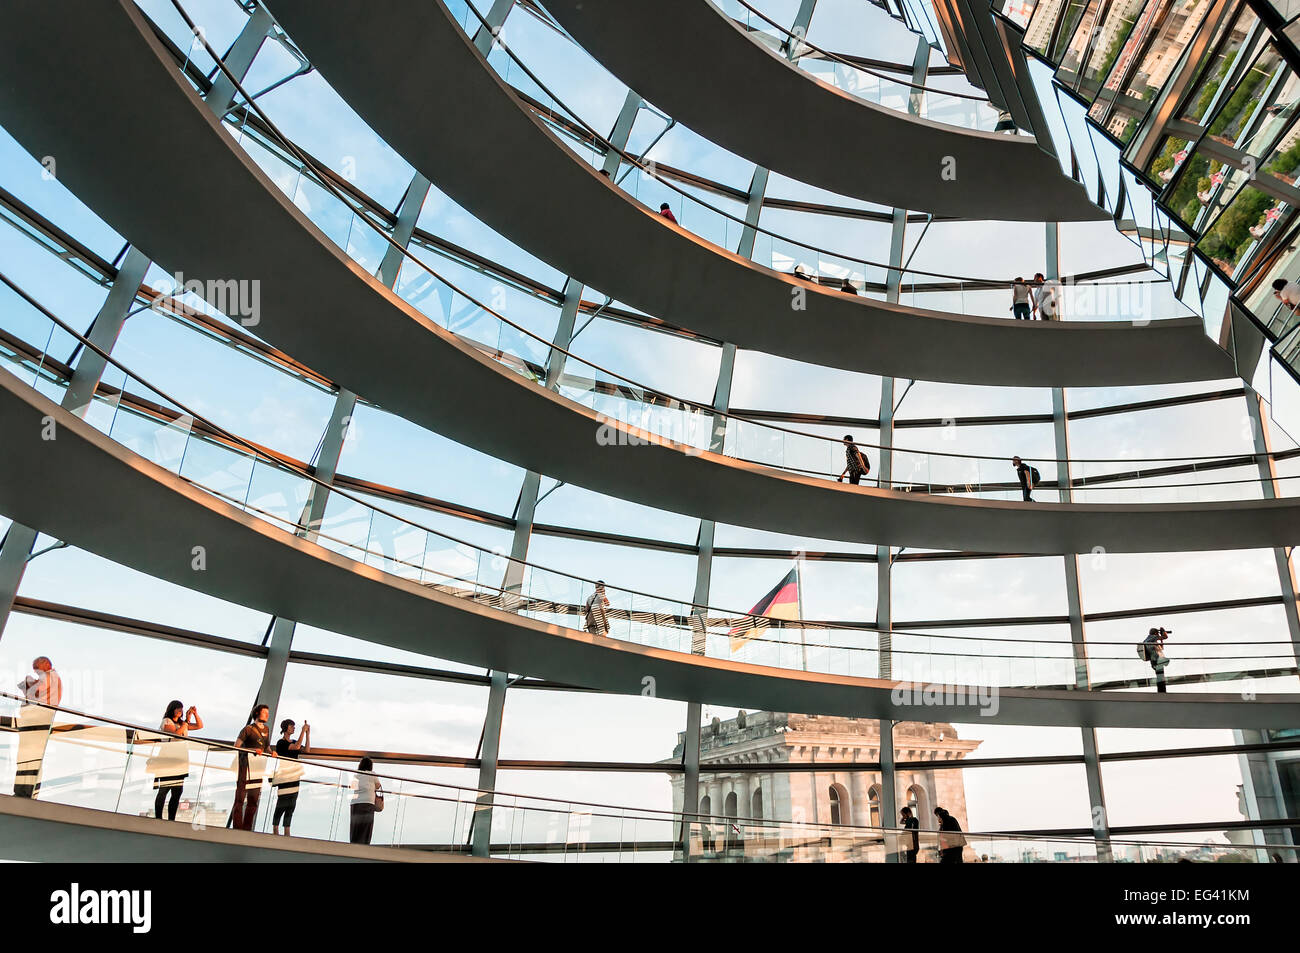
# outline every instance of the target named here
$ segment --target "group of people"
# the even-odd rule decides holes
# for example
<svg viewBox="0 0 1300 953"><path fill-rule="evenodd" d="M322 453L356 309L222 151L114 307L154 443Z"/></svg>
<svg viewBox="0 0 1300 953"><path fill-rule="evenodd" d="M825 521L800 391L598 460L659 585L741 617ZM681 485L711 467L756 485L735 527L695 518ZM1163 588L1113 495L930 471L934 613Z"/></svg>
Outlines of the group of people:
<svg viewBox="0 0 1300 953"><path fill-rule="evenodd" d="M311 728L305 721L299 731L293 718L280 721L278 738L272 745L268 723L270 707L260 703L253 707L247 722L236 739L236 791L229 820L231 828L247 831L253 830L265 779L277 791L271 832L290 836L303 770L298 758L310 752ZM63 681L48 656L34 658L31 673L17 684L25 700L15 721L18 742L13 796L35 799L41 785L41 771L55 711L62 703ZM175 821L190 765L189 748L183 741L191 732L203 730L204 723L196 708L175 700L167 704L145 771L153 777L154 817ZM373 770L373 762L369 757L360 759L351 802L350 842L369 845L373 834L375 814L383 809L383 789ZM273 775L267 777L266 758L273 755L278 761Z"/></svg>
<svg viewBox="0 0 1300 953"><path fill-rule="evenodd" d="M296 722L289 718L279 723L279 737L272 747L270 741L269 706L259 703L253 706L247 722L236 739L237 761L236 791L231 816L231 827L251 832L257 815L265 771L265 757L273 753L277 760L277 770L269 781L276 791L276 803L272 819L272 834L279 834L290 835L303 770L298 760L310 751L310 726L305 720L295 739ZM350 808L349 841L355 844L369 844L372 838L375 814L383 809L382 785L373 773L373 761L366 756L359 760Z"/></svg>
<svg viewBox="0 0 1300 953"><path fill-rule="evenodd" d="M943 807L939 806L934 808L933 814L938 820L940 863L964 863L963 850L966 843L960 824L954 816ZM904 806L900 811L900 826L905 830L910 832L910 845L904 852L904 863L916 863L919 852L919 821L910 807Z"/></svg>
<svg viewBox="0 0 1300 953"><path fill-rule="evenodd" d="M1060 282L1055 279L1046 279L1042 273L1035 273L1032 282L1026 282L1023 277L1016 277L1012 284L1012 304L1010 309L1017 320L1059 320L1061 312L1061 299L1062 291Z"/></svg>

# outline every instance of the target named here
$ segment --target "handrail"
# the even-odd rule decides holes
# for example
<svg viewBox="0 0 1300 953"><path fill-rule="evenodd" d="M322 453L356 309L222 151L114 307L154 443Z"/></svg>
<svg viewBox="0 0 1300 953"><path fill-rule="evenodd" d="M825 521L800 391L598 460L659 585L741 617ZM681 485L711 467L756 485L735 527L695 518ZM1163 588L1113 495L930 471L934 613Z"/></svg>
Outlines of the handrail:
<svg viewBox="0 0 1300 953"><path fill-rule="evenodd" d="M812 43L805 38L794 33L751 5L745 0L710 0L728 19L732 19L720 2L731 2L743 7L785 35L787 42L792 40L816 52L827 59L853 69L899 85L922 91L932 92L961 99L968 99L997 108L987 96L946 90L892 77L863 64L855 63L839 54L828 51Z"/></svg>
<svg viewBox="0 0 1300 953"><path fill-rule="evenodd" d="M364 774L397 783L451 791L471 796L464 801L456 797L456 802L511 809L570 814L579 813L605 817L620 817L626 813L676 824L697 823L708 825L743 824L749 827L784 828L793 827L812 836L822 832L839 836L935 836L946 832L930 829L912 829L845 824L823 824L683 811L633 807L570 798L516 793L385 774L377 771L363 772L298 756L294 762L346 776ZM273 749L249 749L195 735L177 736L122 720L65 707L36 702L8 691L0 691L0 698L53 712L92 720L106 726L116 727L145 737L144 745L181 740L212 750L276 759ZM1084 846L1105 845L1202 848L1204 843L1191 842L1102 839L1087 836L1024 834L962 830L963 835L983 840L1012 842L1043 841ZM453 800L428 793L386 790L387 796L440 800ZM1280 845L1249 845L1227 844L1213 846L1228 849L1277 849ZM501 803L505 798L539 803L534 806ZM572 810L574 806L598 810L578 812ZM603 814L596 811L617 811L621 814ZM567 805L568 811L553 805Z"/></svg>
<svg viewBox="0 0 1300 953"><path fill-rule="evenodd" d="M283 134L257 103L249 99L246 91L208 42L202 31L196 31L195 38L233 84L234 89L257 114L270 132L279 139L305 170L310 169L316 176L316 182L346 206L390 247L396 249L405 259L496 320L552 351L585 366L595 369L638 390L676 406L721 418L733 419L765 430L819 441L827 445L843 445L839 439L732 414L702 403L677 397L634 380L581 357L516 323L480 301L443 276L388 235L367 214L354 208L350 199L336 187L330 177L321 173L317 162ZM1132 458L1079 458L1023 457L1028 462L1068 463L1138 463L1185 462L1216 459L1212 454L1172 457ZM910 453L939 458L1006 462L1006 458L975 454L912 449L857 440L858 446L896 453ZM197 29L179 0L170 0L192 31ZM784 470L799 470L760 461L750 461ZM472 4L467 7L478 15ZM953 487L962 485L954 480ZM1135 489L1117 487L1109 489Z"/></svg>
<svg viewBox="0 0 1300 953"><path fill-rule="evenodd" d="M277 469L307 481L320 488L405 525L482 554L500 555L481 546L389 511L348 490L323 481L304 468L292 464L196 412L142 378L63 321L0 270L0 283L9 288L56 326L120 372L139 383L224 440ZM1019 643L1065 649L1071 644L1057 640L1016 639L1002 636L946 634L879 629L874 626L800 619L788 620L711 606L696 606L683 600L617 586L606 586L614 591L682 607L691 606L691 614L672 618L688 630L699 613L721 614L723 623L743 627L754 633L766 628L855 632L948 641ZM417 564L332 536L320 529L259 508L183 476L192 485L273 522L377 556L394 563L423 569ZM517 591L472 580L466 582L495 594L488 597L525 607L536 598ZM1287 639L1244 642L1221 641L1179 642L1179 648L1234 646L1238 647L1289 646ZM593 587L597 581L525 560L504 558L507 562ZM844 646L802 641L797 643L751 635L747 641L816 648L865 651L880 651L869 646ZM1275 655L1212 655L1182 656L1182 662L1229 660L1246 662L1290 657L1284 653ZM960 653L905 648L896 645L890 649L894 655L971 658ZM1012 659L1050 662L1068 660L1070 656L1017 655L980 653L979 659ZM613 618L644 614L644 610L611 608L607 613ZM1131 650L1134 641L1089 641L1089 646L1123 646ZM1094 656L1094 661L1128 661L1127 656Z"/></svg>

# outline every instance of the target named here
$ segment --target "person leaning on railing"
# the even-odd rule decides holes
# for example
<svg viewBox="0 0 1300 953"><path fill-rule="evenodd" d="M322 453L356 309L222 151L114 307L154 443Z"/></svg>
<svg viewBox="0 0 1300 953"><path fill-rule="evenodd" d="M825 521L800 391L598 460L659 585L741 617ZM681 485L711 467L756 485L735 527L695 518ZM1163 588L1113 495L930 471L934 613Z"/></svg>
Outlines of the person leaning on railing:
<svg viewBox="0 0 1300 953"><path fill-rule="evenodd" d="M1011 309L1016 320L1032 320L1031 306L1032 294L1030 287L1023 278L1018 276L1012 284L1012 302Z"/></svg>
<svg viewBox="0 0 1300 953"><path fill-rule="evenodd" d="M262 778L265 768L265 759L263 755L269 745L269 730L266 722L269 717L269 707L259 703L251 710L248 722L241 731L235 742L235 747L239 749L237 756L237 777L235 798L231 816L231 826L236 830L252 831L255 822L262 789Z"/></svg>
<svg viewBox="0 0 1300 953"><path fill-rule="evenodd" d="M1278 300L1293 314L1300 305L1300 281L1279 278L1272 283L1273 295Z"/></svg>
<svg viewBox="0 0 1300 953"><path fill-rule="evenodd" d="M940 863L964 863L963 852L966 842L961 826L957 820L947 810L940 806L935 808L933 813L939 820L939 845L941 858Z"/></svg>
<svg viewBox="0 0 1300 953"><path fill-rule="evenodd" d="M375 814L383 810L384 803L382 788L378 779L373 773L373 761L368 757L363 757L359 761L350 813L350 843L370 845L373 834Z"/></svg>
<svg viewBox="0 0 1300 953"><path fill-rule="evenodd" d="M309 752L310 738L310 725L305 721L297 739L293 738L295 723L292 719L284 719L280 724L281 737L275 744L277 767L272 782L276 795L272 826L272 834L280 834L279 825L283 822L285 836L289 836L299 791L299 784L304 768L297 762L300 756Z"/></svg>
<svg viewBox="0 0 1300 953"><path fill-rule="evenodd" d="M1036 287L1033 304L1036 315L1042 320L1055 320L1059 319L1061 285L1056 279L1046 279L1042 273L1036 273L1034 277L1034 283Z"/></svg>
<svg viewBox="0 0 1300 953"><path fill-rule="evenodd" d="M156 818L161 819L164 805L167 800L168 820L175 821L185 780L188 776L189 764L188 744L183 740L190 730L201 730L204 723L193 706L186 709L181 701L173 700L169 704L159 727L159 732L176 737L160 739L146 763L146 771L154 776L153 786L156 792L154 808Z"/></svg>

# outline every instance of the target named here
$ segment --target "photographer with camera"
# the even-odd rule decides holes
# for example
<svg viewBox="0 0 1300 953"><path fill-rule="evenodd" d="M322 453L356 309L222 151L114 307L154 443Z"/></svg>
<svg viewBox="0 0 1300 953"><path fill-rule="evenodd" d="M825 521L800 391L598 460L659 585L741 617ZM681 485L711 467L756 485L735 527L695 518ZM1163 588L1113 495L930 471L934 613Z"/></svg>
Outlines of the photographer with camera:
<svg viewBox="0 0 1300 953"><path fill-rule="evenodd" d="M1156 677L1156 688L1159 693L1166 693L1165 669L1169 662L1164 649L1164 642L1173 632L1162 627L1154 627L1149 630L1149 635L1138 647L1140 657L1149 662Z"/></svg>

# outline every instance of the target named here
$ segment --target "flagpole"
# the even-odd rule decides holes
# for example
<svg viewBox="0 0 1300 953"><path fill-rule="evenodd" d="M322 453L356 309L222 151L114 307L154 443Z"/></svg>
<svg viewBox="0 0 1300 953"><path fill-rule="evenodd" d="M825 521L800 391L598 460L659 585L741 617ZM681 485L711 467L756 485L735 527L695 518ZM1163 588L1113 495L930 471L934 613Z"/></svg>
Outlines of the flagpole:
<svg viewBox="0 0 1300 953"><path fill-rule="evenodd" d="M797 614L801 623L800 630L801 653L802 659L802 669L807 672L807 649L803 621L804 617L802 599L801 565L802 559L796 556L795 567L796 580Z"/></svg>

